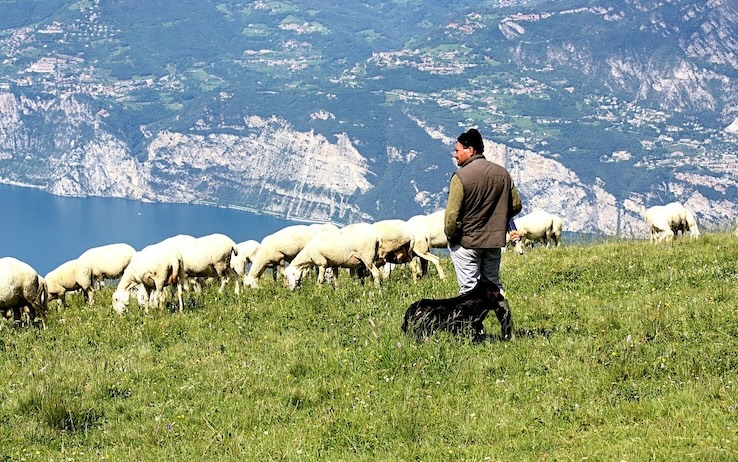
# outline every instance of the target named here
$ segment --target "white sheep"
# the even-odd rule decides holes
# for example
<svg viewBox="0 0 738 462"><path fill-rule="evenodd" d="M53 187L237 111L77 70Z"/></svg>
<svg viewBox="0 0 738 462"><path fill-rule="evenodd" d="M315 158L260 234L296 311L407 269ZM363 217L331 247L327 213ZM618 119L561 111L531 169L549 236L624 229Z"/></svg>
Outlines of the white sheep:
<svg viewBox="0 0 738 462"><path fill-rule="evenodd" d="M238 276L238 278L243 278L246 273L246 268L249 263L252 262L254 257L260 246L260 242L255 240L247 240L237 244L238 255L234 254L231 257L231 266Z"/></svg>
<svg viewBox="0 0 738 462"><path fill-rule="evenodd" d="M203 278L216 277L221 283L218 293L222 293L227 282L232 279L235 283L235 292L238 296L240 292L239 278L231 266L231 255L238 255L238 248L236 243L228 237L222 234L215 233L197 238L187 235L178 235L166 239L161 242L174 245L179 251L183 259L185 274L195 285L197 291L201 290L196 278ZM188 288L188 282L184 285Z"/></svg>
<svg viewBox="0 0 738 462"><path fill-rule="evenodd" d="M440 211L425 215L417 215L410 218L408 222L412 224L419 223L425 226L428 234L429 243L432 248L448 248L448 242L444 230L445 209L438 210Z"/></svg>
<svg viewBox="0 0 738 462"><path fill-rule="evenodd" d="M690 232L690 237L695 238L699 237L700 233L695 216L691 210L685 207L685 214L686 226L681 229L683 235L685 230Z"/></svg>
<svg viewBox="0 0 738 462"><path fill-rule="evenodd" d="M554 220L553 223L553 235L556 240L556 246L559 246L561 244L563 231L563 219L557 215L553 215Z"/></svg>
<svg viewBox="0 0 738 462"><path fill-rule="evenodd" d="M431 244L430 232L425 223L418 220L411 222L397 219L379 221L373 224L380 236L380 246L377 265L382 266L387 262L392 263L406 263L416 256L434 264L441 279L445 279L445 275L440 263L440 259L430 252ZM420 271L418 265L411 265L413 281L416 282Z"/></svg>
<svg viewBox="0 0 738 462"><path fill-rule="evenodd" d="M138 289L139 302L143 302L146 313L150 305L158 303L160 310L164 305L165 298L164 287L172 285L176 286L179 308L179 312L183 311L182 287L186 281L185 266L179 250L171 243L160 242L146 247L135 253L125 270L112 297L112 308L120 315L126 310L132 289Z"/></svg>
<svg viewBox="0 0 738 462"><path fill-rule="evenodd" d="M318 226L296 225L291 225L263 238L258 249L253 258L250 270L243 280L243 285L253 288L259 287L257 281L267 267L279 267L292 260L316 234L319 230Z"/></svg>
<svg viewBox="0 0 738 462"><path fill-rule="evenodd" d="M132 246L124 243L115 243L91 248L80 255L77 260L82 264L90 267L92 274L93 281L102 286L106 279L116 279L120 278L136 251Z"/></svg>
<svg viewBox="0 0 738 462"><path fill-rule="evenodd" d="M650 242L671 241L680 231L684 236L687 231L694 239L700 235L695 218L691 211L686 208L679 202L672 202L662 206L653 206L646 210L644 215L650 231Z"/></svg>
<svg viewBox="0 0 738 462"><path fill-rule="evenodd" d="M45 280L28 264L12 257L0 258L0 308L6 317L13 316L16 321L20 322L24 316L28 316L32 322L37 316L43 321L47 311L48 292Z"/></svg>
<svg viewBox="0 0 738 462"><path fill-rule="evenodd" d="M520 239L515 245L515 249L519 254L523 254L525 245L532 245L541 240L544 246L548 247L552 246L559 247L561 242L561 237L563 229L563 220L557 216L542 210L537 210L514 220ZM510 238L510 233L507 234L508 243Z"/></svg>
<svg viewBox="0 0 738 462"><path fill-rule="evenodd" d="M444 229L445 209L438 210L440 211L425 215L416 215L408 219L408 223L417 228L424 227L427 234L428 254L431 248L448 248L448 243ZM421 276L427 273L428 259L422 259L418 257L413 259L413 264L416 268L414 271ZM434 263L439 273L440 279L445 279L445 275L442 270L439 259L438 264Z"/></svg>
<svg viewBox="0 0 738 462"><path fill-rule="evenodd" d="M378 250L377 263L381 267L385 262L398 263L406 263L409 258L414 242L414 235L413 230L405 221L398 219L390 219L376 222L372 224L380 238L380 246Z"/></svg>
<svg viewBox="0 0 738 462"><path fill-rule="evenodd" d="M92 271L89 265L85 264L76 258L63 263L53 270L48 273L45 278L48 289L49 301L57 299L60 305L66 305L66 293L81 290L88 304L92 305L94 293Z"/></svg>
<svg viewBox="0 0 738 462"><path fill-rule="evenodd" d="M378 257L380 238L375 227L365 223L358 223L349 225L341 229L319 233L311 240L305 246L294 258L284 273L290 288L294 289L299 283L306 271L312 267L318 266L318 283L320 284L324 281L325 271L328 267L357 268L363 266L372 274L375 286L380 286L380 273L374 263ZM338 279L337 271L334 275L334 282Z"/></svg>

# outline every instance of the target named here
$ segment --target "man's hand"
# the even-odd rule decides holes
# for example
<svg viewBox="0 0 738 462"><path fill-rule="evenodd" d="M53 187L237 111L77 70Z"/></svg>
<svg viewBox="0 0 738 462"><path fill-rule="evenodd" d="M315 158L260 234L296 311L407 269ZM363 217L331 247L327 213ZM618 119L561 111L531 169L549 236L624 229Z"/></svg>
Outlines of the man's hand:
<svg viewBox="0 0 738 462"><path fill-rule="evenodd" d="M520 240L520 235L517 230L513 230L509 232L509 235L510 241L514 243Z"/></svg>

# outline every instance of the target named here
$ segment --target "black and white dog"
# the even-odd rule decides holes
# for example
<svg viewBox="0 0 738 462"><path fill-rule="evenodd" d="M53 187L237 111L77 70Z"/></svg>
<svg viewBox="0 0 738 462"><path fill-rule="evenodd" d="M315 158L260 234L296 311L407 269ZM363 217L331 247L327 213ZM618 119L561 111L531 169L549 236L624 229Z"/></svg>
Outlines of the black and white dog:
<svg viewBox="0 0 738 462"><path fill-rule="evenodd" d="M484 339L483 322L490 310L494 311L501 326L503 340L510 340L512 333L512 321L508 304L502 295L498 286L492 282L480 279L474 289L456 297L445 299L422 299L413 303L406 311L402 327L403 331L407 333L413 332L417 338L425 338L440 330L445 330L456 334L470 332L476 341Z"/></svg>

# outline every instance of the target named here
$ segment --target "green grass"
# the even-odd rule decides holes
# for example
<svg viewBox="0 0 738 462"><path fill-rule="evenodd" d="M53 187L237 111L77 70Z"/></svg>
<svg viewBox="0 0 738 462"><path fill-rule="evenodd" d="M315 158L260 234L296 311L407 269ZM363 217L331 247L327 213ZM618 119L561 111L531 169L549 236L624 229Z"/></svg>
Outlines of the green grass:
<svg viewBox="0 0 738 462"><path fill-rule="evenodd" d="M50 311L46 330L0 325L0 460L469 460L735 460L738 449L738 239L726 233L658 246L640 241L568 245L556 250L536 249L521 257L511 252L504 254L502 273L519 335L514 341L474 343L442 334L418 344L399 330L405 308L417 298L455 296L456 280L439 281L434 270L414 286L407 270L397 271L378 290L344 277L336 290L307 284L294 292L265 280L263 288L237 296L207 290L200 299L189 299L185 313L131 310L122 318L111 312L109 287L90 308L74 295L68 308ZM488 333L499 334L499 326L493 316L486 320ZM444 259L444 267L453 279L452 264Z"/></svg>

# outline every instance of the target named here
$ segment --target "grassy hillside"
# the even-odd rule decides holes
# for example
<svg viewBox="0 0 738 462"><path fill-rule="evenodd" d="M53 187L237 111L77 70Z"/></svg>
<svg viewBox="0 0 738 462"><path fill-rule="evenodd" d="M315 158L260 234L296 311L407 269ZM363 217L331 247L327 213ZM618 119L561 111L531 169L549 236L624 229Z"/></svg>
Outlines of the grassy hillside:
<svg viewBox="0 0 738 462"><path fill-rule="evenodd" d="M231 293L221 297L211 290L198 300L192 298L185 313L131 311L121 318L110 310L110 288L89 308L74 296L70 307L50 313L47 330L16 328L6 322L0 325L0 454L2 460L586 460L733 460L738 450L738 265L738 237L712 234L696 240L656 246L643 242L607 242L504 255L503 272L519 335L513 342L489 341L479 345L442 335L422 344L405 337L399 328L406 306L422 296L444 297L456 294L456 281L439 282L434 271L414 286L407 271L398 271L378 290L345 278L337 290L308 284L294 292L269 283L238 298ZM494 315L485 322L490 334L500 333ZM454 276L449 259L443 265Z"/></svg>

